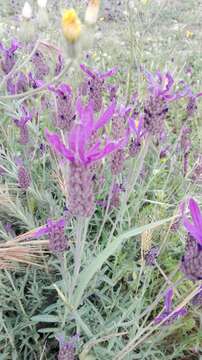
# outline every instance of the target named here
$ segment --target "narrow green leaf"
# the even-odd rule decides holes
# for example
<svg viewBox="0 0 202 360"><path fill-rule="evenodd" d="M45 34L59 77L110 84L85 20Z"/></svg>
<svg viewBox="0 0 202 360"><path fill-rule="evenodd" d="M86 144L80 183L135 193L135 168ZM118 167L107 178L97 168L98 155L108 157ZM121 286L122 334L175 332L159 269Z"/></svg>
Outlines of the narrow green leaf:
<svg viewBox="0 0 202 360"><path fill-rule="evenodd" d="M115 253L125 240L127 240L132 237L136 236L140 234L146 230L151 230L168 222L174 219L171 217L162 220L145 225L137 228L133 228L117 237L110 243L106 247L80 274L78 280L78 285L74 295L73 303L75 307L75 309L79 306L83 296L84 292L88 285L90 281L98 270L100 269L107 259Z"/></svg>
<svg viewBox="0 0 202 360"><path fill-rule="evenodd" d="M50 315L35 315L37 316L33 316L31 319L32 321L37 323L42 322L48 323L55 322L59 322L59 320L58 316Z"/></svg>

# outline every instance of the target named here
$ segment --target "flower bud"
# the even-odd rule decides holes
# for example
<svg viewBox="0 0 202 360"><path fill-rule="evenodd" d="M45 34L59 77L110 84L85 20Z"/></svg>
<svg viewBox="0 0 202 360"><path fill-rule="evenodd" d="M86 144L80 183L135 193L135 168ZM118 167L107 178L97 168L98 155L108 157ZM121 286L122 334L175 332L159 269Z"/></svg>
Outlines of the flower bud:
<svg viewBox="0 0 202 360"><path fill-rule="evenodd" d="M86 10L85 17L85 23L89 25L92 25L96 23L97 21L99 10L100 4L100 0L89 0L89 2Z"/></svg>
<svg viewBox="0 0 202 360"><path fill-rule="evenodd" d="M32 15L32 10L31 5L27 2L25 2L22 10L22 15L24 19L29 20L31 19Z"/></svg>

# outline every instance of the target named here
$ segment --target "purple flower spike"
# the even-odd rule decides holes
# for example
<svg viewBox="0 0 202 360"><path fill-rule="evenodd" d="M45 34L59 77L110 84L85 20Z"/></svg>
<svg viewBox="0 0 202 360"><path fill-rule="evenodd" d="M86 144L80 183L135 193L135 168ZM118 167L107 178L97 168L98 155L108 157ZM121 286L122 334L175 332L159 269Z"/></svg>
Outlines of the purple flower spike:
<svg viewBox="0 0 202 360"><path fill-rule="evenodd" d="M187 90L188 88L188 98L187 109L187 113L189 117L193 116L195 112L197 109L197 98L201 97L202 96L202 92L196 94L195 95L192 91L188 86Z"/></svg>
<svg viewBox="0 0 202 360"><path fill-rule="evenodd" d="M32 72L29 72L28 76L29 80L29 86L33 88L34 89L40 88L40 87L44 85L44 81L42 80L37 79L33 76Z"/></svg>
<svg viewBox="0 0 202 360"><path fill-rule="evenodd" d="M93 100L94 109L97 113L101 110L102 106L102 96L103 90L108 90L107 86L105 86L105 82L107 78L111 77L118 71L114 68L106 72L102 73L96 70L92 70L87 67L86 65L82 64L80 66L87 76L87 77L81 87L80 92L84 95L88 95L89 99Z"/></svg>
<svg viewBox="0 0 202 360"><path fill-rule="evenodd" d="M28 91L27 90L29 86L29 80L27 76L22 72L18 72L18 73L13 76L14 77L9 77L7 81L7 90L9 94L13 95L22 93L26 91Z"/></svg>
<svg viewBox="0 0 202 360"><path fill-rule="evenodd" d="M31 61L33 65L34 69L34 75L36 79L42 80L48 75L50 70L49 71L49 66L48 66L45 58L43 54L40 50L37 50L33 55Z"/></svg>
<svg viewBox="0 0 202 360"><path fill-rule="evenodd" d="M199 207L197 203L194 199L191 198L189 201L189 207L193 223L192 223L186 218L185 217L183 223L189 234L190 233L200 245L202 245L202 214Z"/></svg>
<svg viewBox="0 0 202 360"><path fill-rule="evenodd" d="M59 335L55 337L59 342L59 349L58 360L75 360L75 356L76 344L79 339L79 335L76 335L69 338L68 341L66 341L64 336L63 335Z"/></svg>
<svg viewBox="0 0 202 360"><path fill-rule="evenodd" d="M130 155L133 157L139 152L142 142L145 132L143 128L144 121L144 117L143 114L140 114L139 116L139 120L138 120L131 118L129 120L129 131L135 135L135 137L132 141L131 145L130 146Z"/></svg>
<svg viewBox="0 0 202 360"><path fill-rule="evenodd" d="M75 119L75 107L73 102L73 98L72 91L69 85L65 84L61 84L57 87L53 86L54 85L49 86L49 90L53 92L54 92L55 96L56 109L54 115L54 125L60 129L70 131L71 128Z"/></svg>
<svg viewBox="0 0 202 360"><path fill-rule="evenodd" d="M61 219L54 221L50 219L47 220L47 224L43 226L33 234L33 238L38 238L42 236L47 235L49 236L49 250L54 253L58 253L63 252L68 249L68 244L67 239L64 232L65 225L65 221L63 217Z"/></svg>
<svg viewBox="0 0 202 360"><path fill-rule="evenodd" d="M6 48L2 45L4 44L0 44L0 51L2 52L3 58L1 61L1 67L4 73L7 74L10 72L15 64L15 54L16 50L20 48L22 46L16 41L18 40L13 39L11 43L11 44L10 48Z"/></svg>
<svg viewBox="0 0 202 360"><path fill-rule="evenodd" d="M169 325L173 323L176 320L180 318L185 316L187 313L187 309L184 307L180 309L173 312L172 311L173 290L172 288L171 288L170 288L166 291L164 301L164 307L162 313L155 318L154 321L157 324L164 320L166 318L172 313L172 314L167 321L165 321L163 325Z"/></svg>
<svg viewBox="0 0 202 360"><path fill-rule="evenodd" d="M161 73L159 71L154 75L147 71L144 71L148 84L148 96L145 102L144 107L144 128L151 134L159 139L164 129L164 125L166 114L168 111L168 106L170 102L175 101L183 97L188 95L188 90L186 86L184 86L183 90L176 92L173 90L174 80L169 72L165 73Z"/></svg>
<svg viewBox="0 0 202 360"><path fill-rule="evenodd" d="M115 110L115 103L112 103L104 113L95 122L94 115L94 110L93 103L89 102L88 106L83 106L79 98L76 108L78 116L75 123L69 133L67 142L68 146L65 145L57 134L51 133L46 129L45 134L46 138L53 150L65 158L70 162L69 173L69 202L68 204L71 214L77 216L88 217L92 215L94 208L93 178L92 171L92 165L113 152L124 147L127 142L126 135L113 141L106 137L99 139L97 131L105 126L109 121L113 115Z"/></svg>
<svg viewBox="0 0 202 360"><path fill-rule="evenodd" d="M16 125L20 130L20 134L19 143L23 145L26 145L29 141L29 134L27 126L27 122L32 120L33 116L33 113L29 112L27 108L26 110L26 107L22 106L21 109L22 114L20 118L21 119L14 119L14 121Z"/></svg>
<svg viewBox="0 0 202 360"><path fill-rule="evenodd" d="M169 102L180 98L183 97L188 94L188 92L187 87L184 87L183 91L179 92L173 92L174 79L170 73L171 72L163 73L159 72L161 71L157 71L155 75L147 71L143 71L147 79L149 93L153 96L158 97Z"/></svg>

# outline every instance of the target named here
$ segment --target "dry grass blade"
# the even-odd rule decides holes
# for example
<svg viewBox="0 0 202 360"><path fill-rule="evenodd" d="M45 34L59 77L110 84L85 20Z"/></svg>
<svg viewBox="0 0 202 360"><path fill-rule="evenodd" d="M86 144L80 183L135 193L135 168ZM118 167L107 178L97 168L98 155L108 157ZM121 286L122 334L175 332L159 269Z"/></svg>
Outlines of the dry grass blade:
<svg viewBox="0 0 202 360"><path fill-rule="evenodd" d="M8 191L14 191L15 189L14 187L10 187L9 185L9 189L7 186L1 184L0 187L0 206L7 206L8 204L13 202L15 198L15 196Z"/></svg>
<svg viewBox="0 0 202 360"><path fill-rule="evenodd" d="M39 263L41 259L41 255L43 255L45 251L44 247L47 247L48 240L34 241L27 241L26 244L17 244L15 243L17 242L12 240L7 242L0 245L0 269L13 269L15 268L17 263L26 264L37 266L43 266L39 264Z"/></svg>

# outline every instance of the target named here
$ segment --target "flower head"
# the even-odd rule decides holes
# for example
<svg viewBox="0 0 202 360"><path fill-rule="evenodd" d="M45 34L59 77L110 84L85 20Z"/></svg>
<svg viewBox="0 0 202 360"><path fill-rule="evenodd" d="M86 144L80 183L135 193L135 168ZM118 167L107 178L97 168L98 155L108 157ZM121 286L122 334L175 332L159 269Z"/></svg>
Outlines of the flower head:
<svg viewBox="0 0 202 360"><path fill-rule="evenodd" d="M49 90L53 91L54 92L56 97L55 101L56 105L56 110L54 116L54 122L55 126L61 129L69 131L71 129L75 116L75 111L73 101L73 97L71 88L66 84L61 84L57 87L53 86L49 86Z"/></svg>
<svg viewBox="0 0 202 360"><path fill-rule="evenodd" d="M195 112L197 109L197 99L202 96L202 92L196 94L195 95L189 87L187 87L188 97L187 109L187 113L189 117L193 116Z"/></svg>
<svg viewBox="0 0 202 360"><path fill-rule="evenodd" d="M113 115L115 110L115 103L112 103L107 109L99 118L96 122L93 115L93 105L91 101L87 106L83 106L79 98L77 102L77 106L78 122L74 125L69 134L68 138L68 142L69 146L67 146L63 143L58 135L54 133L50 133L46 128L45 134L46 138L53 149L55 151L64 157L71 162L77 164L89 165L104 157L110 153L124 146L126 140L123 138L116 141L112 141L106 138L103 145L101 139L91 146L90 143L92 135L95 133L106 124L107 124Z"/></svg>
<svg viewBox="0 0 202 360"><path fill-rule="evenodd" d="M146 77L148 85L148 90L151 96L158 97L168 102L176 100L187 95L187 89L185 86L182 91L176 92L173 89L174 84L174 80L170 72L162 73L158 70L155 75L147 71L144 72L144 73Z"/></svg>
<svg viewBox="0 0 202 360"><path fill-rule="evenodd" d="M19 42L17 40L13 39L9 48L5 48L3 44L1 42L0 45L0 52L2 53L3 57L3 58L1 61L1 67L4 73L7 74L9 73L15 64L15 53L21 46Z"/></svg>
<svg viewBox="0 0 202 360"><path fill-rule="evenodd" d="M163 131L165 118L168 111L168 104L172 101L176 101L182 97L187 95L187 89L185 86L182 91L175 92L173 89L174 80L170 73L162 73L158 70L155 75L154 75L147 71L144 71L148 84L148 96L145 102L144 107L144 128L151 134L159 138Z"/></svg>
<svg viewBox="0 0 202 360"><path fill-rule="evenodd" d="M27 122L33 119L33 113L28 111L28 109L24 106L22 106L21 109L21 114L22 112L20 119L14 119L14 121L16 125L20 130L20 138L19 140L20 144L24 145L28 143L29 141L29 135L27 126Z"/></svg>
<svg viewBox="0 0 202 360"><path fill-rule="evenodd" d="M108 90L105 84L106 79L112 76L116 73L117 69L113 68L108 71L102 73L96 70L92 70L87 67L86 65L82 64L80 66L81 68L87 76L87 78L82 85L82 94L84 95L88 95L89 99L92 99L94 104L94 109L97 113L101 110L102 106L102 96L103 90Z"/></svg>
<svg viewBox="0 0 202 360"><path fill-rule="evenodd" d="M77 333L77 335L70 337L67 342L62 334L57 336L56 337L59 342L59 349L58 360L74 360L75 358L76 343L79 339L79 335Z"/></svg>
<svg viewBox="0 0 202 360"><path fill-rule="evenodd" d="M7 89L8 93L12 95L17 94L23 93L23 92L27 91L29 84L28 78L24 73L20 71L21 72L17 72L13 77L9 77L7 81Z"/></svg>
<svg viewBox="0 0 202 360"><path fill-rule="evenodd" d="M202 280L202 246L197 242L193 236L189 233L187 237L185 252L185 253L182 258L181 263L181 270L189 280L195 281Z"/></svg>
<svg viewBox="0 0 202 360"><path fill-rule="evenodd" d="M189 233L190 233L199 244L202 245L202 214L198 205L196 201L192 198L189 201L189 208L193 222L192 224L185 216L183 223L188 232Z"/></svg>
<svg viewBox="0 0 202 360"><path fill-rule="evenodd" d="M79 18L75 10L73 9L68 9L67 11L66 9L62 17L62 21L61 24L63 33L66 39L71 43L75 43L79 38L81 34L81 23Z"/></svg>
<svg viewBox="0 0 202 360"><path fill-rule="evenodd" d="M64 218L60 218L59 220L54 221L50 219L48 219L46 225L43 226L33 234L33 237L36 238L40 237L44 235L48 235L49 237L49 250L53 252L54 253L58 253L63 252L68 249L68 244L67 239L65 235L65 222Z"/></svg>
<svg viewBox="0 0 202 360"><path fill-rule="evenodd" d="M28 189L31 183L31 179L27 169L26 169L24 165L20 165L22 166L19 166L18 171L18 183L20 188L25 191Z"/></svg>

